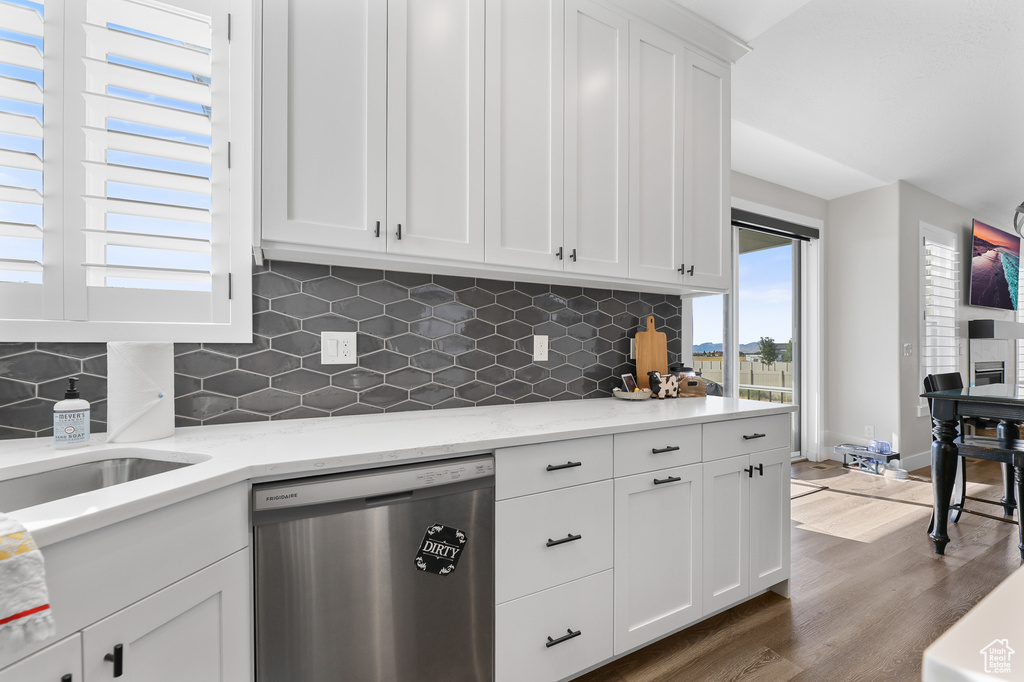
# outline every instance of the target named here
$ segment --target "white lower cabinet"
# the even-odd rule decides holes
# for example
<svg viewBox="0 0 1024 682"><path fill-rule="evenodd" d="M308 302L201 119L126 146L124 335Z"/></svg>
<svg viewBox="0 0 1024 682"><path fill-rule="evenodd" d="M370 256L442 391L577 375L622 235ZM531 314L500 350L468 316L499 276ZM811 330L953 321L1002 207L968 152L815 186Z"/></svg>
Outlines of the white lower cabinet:
<svg viewBox="0 0 1024 682"><path fill-rule="evenodd" d="M735 604L754 593L788 579L790 564L790 519L789 476L790 456L789 447L776 449L707 462L703 464L704 521L704 583L703 596L704 612L710 613Z"/></svg>
<svg viewBox="0 0 1024 682"><path fill-rule="evenodd" d="M82 649L81 635L76 634L68 637L0 672L0 682L81 682L83 678L81 673Z"/></svg>
<svg viewBox="0 0 1024 682"><path fill-rule="evenodd" d="M612 481L605 481L500 501L496 505L496 535L503 540L496 545L495 556L496 603L501 603L575 579L609 569L612 565Z"/></svg>
<svg viewBox="0 0 1024 682"><path fill-rule="evenodd" d="M612 656L612 597L613 585L612 570L602 572L496 606L495 679L499 682L553 682L588 668Z"/></svg>
<svg viewBox="0 0 1024 682"><path fill-rule="evenodd" d="M250 634L248 579L249 563L248 553L244 549L132 605L85 629L82 634L82 646L85 682L95 682L119 677L127 682L180 682L184 680L211 682L247 682L250 677Z"/></svg>
<svg viewBox="0 0 1024 682"><path fill-rule="evenodd" d="M615 479L615 583L614 652L619 654L649 642L699 619L702 615L701 592L701 551L703 519L701 464L695 464Z"/></svg>

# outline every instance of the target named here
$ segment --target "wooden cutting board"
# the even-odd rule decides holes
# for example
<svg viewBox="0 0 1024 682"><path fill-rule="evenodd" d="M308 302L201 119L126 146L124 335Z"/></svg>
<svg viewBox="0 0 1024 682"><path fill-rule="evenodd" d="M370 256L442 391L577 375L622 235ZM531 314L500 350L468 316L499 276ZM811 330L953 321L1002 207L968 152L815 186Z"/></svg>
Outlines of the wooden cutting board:
<svg viewBox="0 0 1024 682"><path fill-rule="evenodd" d="M647 321L647 330L638 332L635 339L637 372L637 383L640 388L650 388L648 372L653 371L660 371L663 375L668 373L667 354L667 338L665 333L655 331L655 321L653 316L648 316Z"/></svg>

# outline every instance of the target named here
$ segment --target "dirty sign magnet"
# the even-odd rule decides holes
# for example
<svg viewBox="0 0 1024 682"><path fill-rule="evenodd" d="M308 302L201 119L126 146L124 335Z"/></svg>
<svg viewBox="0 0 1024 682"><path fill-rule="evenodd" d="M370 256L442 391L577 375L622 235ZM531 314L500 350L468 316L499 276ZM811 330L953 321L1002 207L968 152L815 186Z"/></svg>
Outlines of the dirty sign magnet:
<svg viewBox="0 0 1024 682"><path fill-rule="evenodd" d="M463 531L440 524L434 524L427 529L415 558L415 564L418 570L439 575L446 575L454 571L468 540L466 535Z"/></svg>

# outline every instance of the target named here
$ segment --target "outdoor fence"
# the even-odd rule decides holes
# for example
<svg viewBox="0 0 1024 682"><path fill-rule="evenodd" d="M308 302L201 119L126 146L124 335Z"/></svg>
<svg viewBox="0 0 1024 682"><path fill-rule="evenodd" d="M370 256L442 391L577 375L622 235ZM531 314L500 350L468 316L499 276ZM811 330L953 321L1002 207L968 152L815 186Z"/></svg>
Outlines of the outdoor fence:
<svg viewBox="0 0 1024 682"><path fill-rule="evenodd" d="M793 403L793 363L775 362L770 370L760 362L750 362L740 361L739 366L739 394L741 398L768 402ZM694 358L693 366L703 377L718 383L724 383L722 358L708 359Z"/></svg>

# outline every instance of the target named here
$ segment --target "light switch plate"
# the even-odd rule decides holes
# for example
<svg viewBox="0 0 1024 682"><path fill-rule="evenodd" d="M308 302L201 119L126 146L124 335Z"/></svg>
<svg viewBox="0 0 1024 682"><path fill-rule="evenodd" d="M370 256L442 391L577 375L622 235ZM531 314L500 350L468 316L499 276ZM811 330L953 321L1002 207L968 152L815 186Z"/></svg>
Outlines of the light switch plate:
<svg viewBox="0 0 1024 682"><path fill-rule="evenodd" d="M356 347L357 343L357 332L321 332L321 363L325 365L353 365L357 363Z"/></svg>

